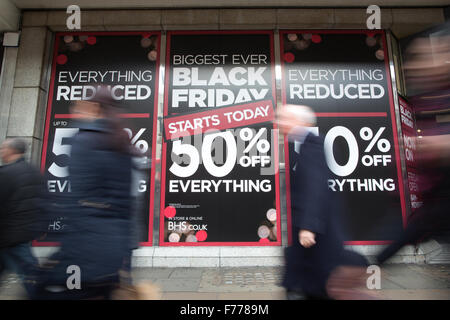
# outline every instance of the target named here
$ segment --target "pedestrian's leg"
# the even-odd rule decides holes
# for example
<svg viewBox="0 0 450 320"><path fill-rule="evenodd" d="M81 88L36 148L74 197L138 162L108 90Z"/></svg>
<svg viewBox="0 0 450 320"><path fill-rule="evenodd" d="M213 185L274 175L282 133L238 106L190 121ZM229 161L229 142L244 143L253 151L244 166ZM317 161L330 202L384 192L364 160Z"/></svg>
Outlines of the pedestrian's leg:
<svg viewBox="0 0 450 320"><path fill-rule="evenodd" d="M417 218L410 222L402 234L401 233L398 239L397 239L386 248L377 256L377 260L379 264L383 263L401 249L405 245L418 242L429 231L430 225L430 215L427 216L427 208L420 208L422 209L420 213Z"/></svg>
<svg viewBox="0 0 450 320"><path fill-rule="evenodd" d="M8 263L7 258L8 260L7 250L5 249L0 249L0 280L6 270L10 268L9 266L8 268Z"/></svg>
<svg viewBox="0 0 450 320"><path fill-rule="evenodd" d="M8 249L7 255L8 257L7 259L10 265L11 270L17 273L21 279L29 297L31 298L34 297L37 279L38 262L36 258L32 255L31 249L31 245L28 243L24 244L21 244L14 247Z"/></svg>
<svg viewBox="0 0 450 320"><path fill-rule="evenodd" d="M120 275L120 282L126 285L131 285L133 284L132 275L131 261L132 257L132 250L127 250L123 260L123 264L121 269L119 273Z"/></svg>

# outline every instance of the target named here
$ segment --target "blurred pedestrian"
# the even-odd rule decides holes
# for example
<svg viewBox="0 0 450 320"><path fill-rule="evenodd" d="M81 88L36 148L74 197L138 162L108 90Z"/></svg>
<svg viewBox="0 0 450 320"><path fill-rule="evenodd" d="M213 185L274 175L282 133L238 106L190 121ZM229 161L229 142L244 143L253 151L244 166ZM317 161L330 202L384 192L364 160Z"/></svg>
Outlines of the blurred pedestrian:
<svg viewBox="0 0 450 320"><path fill-rule="evenodd" d="M450 230L450 216L449 212L450 204L450 134L442 135L424 137L418 140L418 146L416 158L420 159L420 172L419 187L421 191L422 204L409 219L406 229L389 245L377 255L377 260L379 264L384 263L396 253L404 246L408 244L416 245L428 239L432 236L441 235Z"/></svg>
<svg viewBox="0 0 450 320"><path fill-rule="evenodd" d="M47 273L46 288L58 288L59 294L48 294L48 298L64 299L97 298L109 298L112 292L120 284L120 271L125 264L129 264L131 245L131 227L130 223L131 207L131 180L132 158L130 142L117 114L118 108L106 87L100 87L94 97L87 101L78 101L71 107L71 111L79 120L79 132L73 137L69 169L71 192L67 197L67 227L61 237L61 250L49 259L56 262ZM81 278L81 289L66 290L67 271L69 266L79 267ZM43 292L41 298L47 298Z"/></svg>
<svg viewBox="0 0 450 320"><path fill-rule="evenodd" d="M129 257L125 259L124 265L122 269L122 282L130 285L133 283L131 274L132 268L131 263L133 250L138 249L141 241L144 242L148 239L149 218L146 203L148 203L146 196L149 192L145 192L147 189L147 184L143 185L143 182L148 183L149 169L151 169L151 158L142 155L142 154L137 148L133 148L132 153L131 186L131 203L132 201L130 212L130 244ZM148 153L151 155L151 147Z"/></svg>
<svg viewBox="0 0 450 320"><path fill-rule="evenodd" d="M339 298L338 296L331 294L327 288L327 282L331 275L336 269L347 265L362 266L355 272L350 273L361 275L367 264L365 258L353 252L345 251L343 245L343 237L340 227L340 203L335 194L328 189L329 172L324 153L324 143L322 138L313 134L309 129L316 125L316 118L314 113L308 106L284 105L277 110L277 122L282 133L288 136L289 143L300 142L300 153L291 152L290 168L292 222L292 243L285 251L286 267L283 284L287 291L287 299L322 299ZM337 278L346 273L339 272ZM333 281L332 285L341 282Z"/></svg>
<svg viewBox="0 0 450 320"><path fill-rule="evenodd" d="M16 138L4 140L0 148L0 155L3 165L0 169L0 276L7 268L16 273L22 278L27 293L31 296L34 291L34 282L35 272L38 266L38 262L31 252L31 241L39 235L38 221L42 220L40 206L41 196L44 189L43 180L38 170L25 161L26 144L23 140Z"/></svg>
<svg viewBox="0 0 450 320"><path fill-rule="evenodd" d="M442 35L430 37L420 37L412 41L406 51L404 69L406 84L409 89L414 95L409 99L414 109L418 127L421 131L421 137L416 140L417 149L416 156L419 174L419 188L423 205L409 217L406 229L387 247L376 256L379 264L383 263L390 258L404 246L408 244L416 245L432 236L443 235L450 230L450 125L448 121L437 121L439 116L448 118L450 102L450 24L448 23L442 26Z"/></svg>

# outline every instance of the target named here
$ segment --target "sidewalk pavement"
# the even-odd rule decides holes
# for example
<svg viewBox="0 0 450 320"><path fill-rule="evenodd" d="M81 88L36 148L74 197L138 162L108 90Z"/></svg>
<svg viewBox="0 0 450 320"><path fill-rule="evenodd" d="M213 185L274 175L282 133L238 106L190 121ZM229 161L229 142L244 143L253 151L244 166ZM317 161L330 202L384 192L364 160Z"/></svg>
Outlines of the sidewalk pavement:
<svg viewBox="0 0 450 320"><path fill-rule="evenodd" d="M274 300L286 299L283 287L278 286L282 276L282 268L270 267L236 267L232 268L135 268L132 273L135 283L145 280L153 282L162 289L162 299L167 300ZM393 264L381 267L381 290L371 290L372 295L380 299L450 300L450 264L441 265ZM0 280L0 300L24 299L24 290L17 276L13 274L6 274Z"/></svg>

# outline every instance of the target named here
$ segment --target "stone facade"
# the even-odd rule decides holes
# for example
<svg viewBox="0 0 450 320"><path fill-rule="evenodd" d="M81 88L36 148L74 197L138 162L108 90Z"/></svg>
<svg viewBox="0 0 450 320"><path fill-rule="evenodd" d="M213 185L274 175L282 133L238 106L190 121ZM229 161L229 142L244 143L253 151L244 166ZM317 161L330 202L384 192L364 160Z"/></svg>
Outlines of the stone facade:
<svg viewBox="0 0 450 320"><path fill-rule="evenodd" d="M81 11L81 25L83 31L175 30L205 30L268 29L272 30L285 29L339 29L350 28L365 29L367 15L364 8L358 9L202 9L176 10L97 10ZM22 18L21 40L16 59L14 56L15 48L8 48L5 57L5 63L0 100L2 102L1 111L0 143L7 137L22 137L29 141L32 152L29 156L34 161L39 162L40 145L42 144L49 80L52 33L58 31L67 31L66 20L68 16L65 11L24 11ZM403 37L431 26L444 22L444 10L437 8L425 9L382 9L381 14L382 28L389 29L399 38ZM11 77L15 80L11 88Z"/></svg>
<svg viewBox="0 0 450 320"><path fill-rule="evenodd" d="M204 9L174 10L91 10L82 12L82 30L89 31L164 30L187 29L203 30L256 29L323 28L341 29L348 28L365 29L367 16L365 9L302 9ZM395 9L381 9L381 28L386 29L391 29L396 36L400 38L417 32L445 21L444 10L439 8ZM67 31L65 23L68 15L63 11L28 11L23 14L22 27L47 27L52 31Z"/></svg>

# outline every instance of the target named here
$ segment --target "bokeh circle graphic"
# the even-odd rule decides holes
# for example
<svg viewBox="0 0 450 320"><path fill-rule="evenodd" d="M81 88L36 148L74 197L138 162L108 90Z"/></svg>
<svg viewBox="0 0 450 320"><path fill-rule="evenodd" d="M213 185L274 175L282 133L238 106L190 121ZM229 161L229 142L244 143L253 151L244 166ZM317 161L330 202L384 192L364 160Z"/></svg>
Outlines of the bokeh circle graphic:
<svg viewBox="0 0 450 320"><path fill-rule="evenodd" d="M197 240L201 242L206 240L207 238L207 232L203 230L201 230L197 232L195 236L196 236Z"/></svg>
<svg viewBox="0 0 450 320"><path fill-rule="evenodd" d="M295 58L294 54L290 53L292 52L288 52L284 54L284 61L288 63L290 63L294 62Z"/></svg>
<svg viewBox="0 0 450 320"><path fill-rule="evenodd" d="M321 36L317 34L313 34L315 35L312 35L311 40L313 43L320 43L322 40Z"/></svg>
<svg viewBox="0 0 450 320"><path fill-rule="evenodd" d="M56 60L57 64L61 65L65 65L63 64L67 63L68 59L66 55L65 54L61 54L57 56Z"/></svg>
<svg viewBox="0 0 450 320"><path fill-rule="evenodd" d="M173 218L176 214L176 210L173 206L169 206L164 209L164 216L167 218Z"/></svg>
<svg viewBox="0 0 450 320"><path fill-rule="evenodd" d="M87 39L87 43L90 45L94 45L97 41L96 37L94 36L89 36Z"/></svg>

